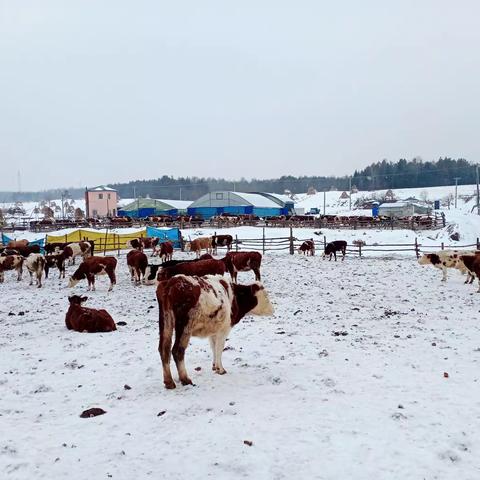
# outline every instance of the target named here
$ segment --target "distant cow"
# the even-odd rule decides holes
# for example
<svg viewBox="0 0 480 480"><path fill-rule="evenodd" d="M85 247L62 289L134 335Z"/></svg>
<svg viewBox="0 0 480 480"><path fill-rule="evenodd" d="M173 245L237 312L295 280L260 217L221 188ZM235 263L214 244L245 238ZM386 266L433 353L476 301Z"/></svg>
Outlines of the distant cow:
<svg viewBox="0 0 480 480"><path fill-rule="evenodd" d="M17 281L21 281L22 277L23 269L23 264L24 258L20 255L9 255L5 256L0 256L0 283L4 282L4 271L15 270L17 273Z"/></svg>
<svg viewBox="0 0 480 480"><path fill-rule="evenodd" d="M339 251L342 253L342 262L345 258L347 245L347 242L343 240L335 240L337 241L330 242L326 244L323 256L324 259L328 254L329 256L329 260L331 261L333 255L335 259L335 261L337 261L337 257L336 252Z"/></svg>
<svg viewBox="0 0 480 480"><path fill-rule="evenodd" d="M135 249L143 252L144 249L150 248L154 250L158 244L160 239L155 237L141 237L133 239L126 242L127 248ZM155 252L152 252L152 256L153 254Z"/></svg>
<svg viewBox="0 0 480 480"><path fill-rule="evenodd" d="M232 235L213 235L211 241L211 245L214 253L217 254L217 248L218 246L227 247L227 251L230 251L232 245L233 239Z"/></svg>
<svg viewBox="0 0 480 480"><path fill-rule="evenodd" d="M251 251L249 252L228 252L223 260L230 275L234 283L236 284L238 272L243 272L252 270L254 272L256 281L260 281L261 279L260 269L262 258L262 256L259 252Z"/></svg>
<svg viewBox="0 0 480 480"><path fill-rule="evenodd" d="M423 254L418 260L419 265L426 265L430 264L437 268L442 270L442 280L440 281L446 282L447 278L447 269L452 268L459 269L463 273L467 273L468 270L465 265L461 264L459 266L460 255L475 255L475 251L449 250L441 250L434 253L429 253Z"/></svg>
<svg viewBox="0 0 480 480"><path fill-rule="evenodd" d="M195 252L198 259L201 254L202 250L206 250L206 253L211 254L212 252L212 239L209 237L200 237L185 243L185 250L188 251Z"/></svg>
<svg viewBox="0 0 480 480"><path fill-rule="evenodd" d="M48 278L49 270L52 268L58 268L59 272L59 278L65 278L65 261L69 258L73 257L73 251L69 246L65 246L62 251L58 251L53 254L47 255L45 257L45 278Z"/></svg>
<svg viewBox="0 0 480 480"><path fill-rule="evenodd" d="M15 249L17 252L25 258L29 256L31 254L39 254L41 250L41 249L40 245L36 244L32 244L34 245L21 246L17 246Z"/></svg>
<svg viewBox="0 0 480 480"><path fill-rule="evenodd" d="M45 255L49 255L53 254L58 251L62 251L70 242L53 242L51 243L46 243L44 247Z"/></svg>
<svg viewBox="0 0 480 480"><path fill-rule="evenodd" d="M176 365L180 380L183 385L193 384L185 368L184 355L192 336L209 338L213 356L213 370L220 375L226 373L222 363L222 354L226 339L232 327L248 314L260 315L264 316L273 314L273 308L264 287L259 283L244 285L233 284L219 276L193 277L179 275L158 284L156 293L159 306L159 329L160 333L159 350L163 368L164 385L168 390L176 387L170 368L170 359L172 354ZM175 340L172 349L172 339L175 332Z"/></svg>
<svg viewBox="0 0 480 480"><path fill-rule="evenodd" d="M74 295L69 297L70 306L66 314L65 322L66 326L69 330L74 330L80 332L86 332L90 333L101 332L109 332L117 330L114 320L106 310L100 308L100 310L84 307L82 305L89 297L81 297L77 295Z"/></svg>
<svg viewBox="0 0 480 480"><path fill-rule="evenodd" d="M145 277L146 269L148 265L148 259L146 255L142 252L134 249L127 253L127 265L129 269L131 276L131 281L134 281L138 286Z"/></svg>
<svg viewBox="0 0 480 480"><path fill-rule="evenodd" d="M116 283L116 278L115 271L117 263L117 259L112 256L101 257L97 256L88 257L80 264L78 268L70 278L69 287L73 287L81 280L86 278L88 282L88 290L95 290L95 276L104 274L108 275L110 282L110 286L108 290L109 291L113 290L113 287Z"/></svg>
<svg viewBox="0 0 480 480"><path fill-rule="evenodd" d="M315 244L312 238L303 242L299 248L298 247L298 252L304 254L313 256L315 252Z"/></svg>
<svg viewBox="0 0 480 480"><path fill-rule="evenodd" d="M80 255L84 261L88 256L91 256L91 251L92 247L90 242L84 241L79 242L73 242L68 244L72 251L72 256L70 260L71 264L75 265L75 258Z"/></svg>
<svg viewBox="0 0 480 480"><path fill-rule="evenodd" d="M6 247L9 248L15 249L19 247L26 247L29 243L29 241L25 239L21 239L23 240L12 240L7 243Z"/></svg>
<svg viewBox="0 0 480 480"><path fill-rule="evenodd" d="M32 253L24 260L24 264L29 272L30 276L30 285L34 284L33 283L33 277L35 274L37 287L40 288L42 285L42 278L45 265L46 262L44 256L38 253Z"/></svg>
<svg viewBox="0 0 480 480"><path fill-rule="evenodd" d="M163 262L172 260L173 254L173 246L172 242L168 241L165 241L155 247L153 254L153 256L159 256Z"/></svg>

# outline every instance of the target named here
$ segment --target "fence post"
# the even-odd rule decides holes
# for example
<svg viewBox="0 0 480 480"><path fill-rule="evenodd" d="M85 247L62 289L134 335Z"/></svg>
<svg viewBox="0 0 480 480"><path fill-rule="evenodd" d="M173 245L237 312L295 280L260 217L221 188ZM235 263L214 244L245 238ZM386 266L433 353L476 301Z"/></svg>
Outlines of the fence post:
<svg viewBox="0 0 480 480"><path fill-rule="evenodd" d="M324 250L325 250L327 242L326 241L326 237L324 234L324 243L323 241L324 245Z"/></svg>
<svg viewBox="0 0 480 480"><path fill-rule="evenodd" d="M291 225L290 228L290 240L289 238L290 243L289 248L291 256L292 255L294 255L294 246L293 229Z"/></svg>
<svg viewBox="0 0 480 480"><path fill-rule="evenodd" d="M107 244L108 228L107 226L104 240L104 257L106 254Z"/></svg>
<svg viewBox="0 0 480 480"><path fill-rule="evenodd" d="M415 251L417 259L418 259L420 255L419 254L419 247L417 239L417 237L415 237Z"/></svg>
<svg viewBox="0 0 480 480"><path fill-rule="evenodd" d="M361 259L362 255L362 247L361 240L358 245L359 249L359 256Z"/></svg>
<svg viewBox="0 0 480 480"><path fill-rule="evenodd" d="M263 227L262 230L263 230L262 239L262 250L264 256L265 253L265 227Z"/></svg>
<svg viewBox="0 0 480 480"><path fill-rule="evenodd" d="M117 255L119 258L120 254L120 234L118 234L116 235L117 245Z"/></svg>
<svg viewBox="0 0 480 480"><path fill-rule="evenodd" d="M237 251L238 253L238 235L235 235L236 253Z"/></svg>
<svg viewBox="0 0 480 480"><path fill-rule="evenodd" d="M441 250L444 250L444 242L442 242L441 245Z"/></svg>

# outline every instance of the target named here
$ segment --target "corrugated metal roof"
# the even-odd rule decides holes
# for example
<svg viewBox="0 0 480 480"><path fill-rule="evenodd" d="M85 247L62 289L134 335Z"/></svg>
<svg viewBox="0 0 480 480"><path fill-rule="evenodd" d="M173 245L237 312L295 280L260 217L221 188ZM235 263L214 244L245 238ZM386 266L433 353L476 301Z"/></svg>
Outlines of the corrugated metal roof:
<svg viewBox="0 0 480 480"><path fill-rule="evenodd" d="M103 185L99 185L101 186L94 187L87 190L87 191L91 192L106 191L112 191L116 192L117 190L114 189Z"/></svg>

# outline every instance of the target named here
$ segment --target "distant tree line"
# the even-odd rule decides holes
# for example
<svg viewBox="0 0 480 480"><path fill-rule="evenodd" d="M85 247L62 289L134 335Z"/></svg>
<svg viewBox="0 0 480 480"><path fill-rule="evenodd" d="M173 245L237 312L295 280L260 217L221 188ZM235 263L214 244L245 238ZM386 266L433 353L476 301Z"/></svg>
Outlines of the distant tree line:
<svg viewBox="0 0 480 480"><path fill-rule="evenodd" d="M472 184L476 182L475 166L464 159L441 158L433 162L423 162L419 157L409 161L402 159L396 162L383 161L372 164L361 170L355 170L352 176L335 177L331 176L283 176L279 178L266 180L254 179L248 180L244 178L235 181L213 178L185 177L174 178L166 175L156 179L131 181L127 183L108 184L118 190L121 198L146 197L172 199L194 200L211 191L220 190L231 190L251 192L260 191L276 193L283 193L287 190L293 193L304 193L311 187L319 191L327 191L332 189L348 191L350 183L359 190L373 190L451 185L455 183L454 177L459 177L458 184ZM29 201L60 198L64 190L57 189L40 192L0 192L0 202ZM82 198L85 190L76 188L67 190L71 198Z"/></svg>

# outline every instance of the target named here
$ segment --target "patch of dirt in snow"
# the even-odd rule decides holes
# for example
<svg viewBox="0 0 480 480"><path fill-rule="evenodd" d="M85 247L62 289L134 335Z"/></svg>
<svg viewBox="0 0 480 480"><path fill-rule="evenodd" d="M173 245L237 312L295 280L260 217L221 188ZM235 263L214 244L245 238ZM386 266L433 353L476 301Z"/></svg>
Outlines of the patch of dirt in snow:
<svg viewBox="0 0 480 480"><path fill-rule="evenodd" d="M127 322L114 333L81 334L67 330L63 321L71 292L54 272L43 288L29 287L26 278L18 285L10 271L0 289L0 428L0 473L3 478L27 479L52 478L188 478L356 478L478 478L480 439L476 421L480 410L479 365L480 353L479 316L480 296L472 286L463 285L463 277L454 270L446 284L440 283L441 271L418 265L413 258L368 258L331 262L313 257L268 254L264 259L262 274L276 311L273 318L246 317L231 333L223 359L228 375L218 376L211 371L211 354L207 340L194 339L186 354L186 366L195 385L165 391L158 352L157 310L154 287L135 287L130 283L124 255L119 260L117 287L109 294L107 279L98 279L96 292L88 293L88 306L106 308L116 321ZM99 407L108 413L97 417L80 418L82 411ZM254 280L251 271L239 274L242 284ZM81 282L73 291L84 294L87 286Z"/></svg>

